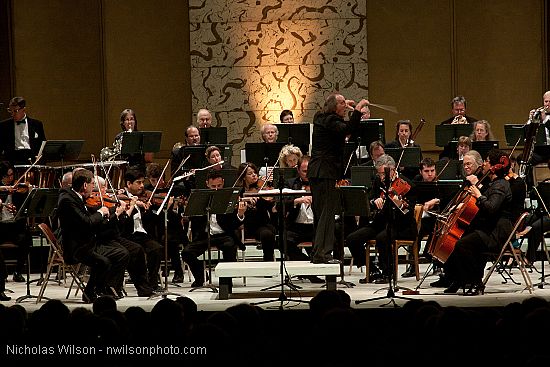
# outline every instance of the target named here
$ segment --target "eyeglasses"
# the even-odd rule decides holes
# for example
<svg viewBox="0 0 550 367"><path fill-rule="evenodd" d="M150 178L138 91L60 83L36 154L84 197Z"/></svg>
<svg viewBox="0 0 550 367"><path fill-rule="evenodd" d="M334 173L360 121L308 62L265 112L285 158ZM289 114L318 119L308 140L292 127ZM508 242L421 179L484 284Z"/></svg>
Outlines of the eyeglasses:
<svg viewBox="0 0 550 367"><path fill-rule="evenodd" d="M7 112L10 114L14 114L18 112L24 108L11 109L13 108L7 108Z"/></svg>

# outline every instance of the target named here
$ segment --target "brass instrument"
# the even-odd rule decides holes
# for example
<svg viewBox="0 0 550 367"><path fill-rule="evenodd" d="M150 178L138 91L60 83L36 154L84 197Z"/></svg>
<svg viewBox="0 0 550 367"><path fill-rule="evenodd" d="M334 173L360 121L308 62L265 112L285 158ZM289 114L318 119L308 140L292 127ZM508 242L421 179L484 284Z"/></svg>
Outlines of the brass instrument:
<svg viewBox="0 0 550 367"><path fill-rule="evenodd" d="M452 124L467 124L468 122L465 116L461 115L456 115L451 123Z"/></svg>
<svg viewBox="0 0 550 367"><path fill-rule="evenodd" d="M122 137L119 137L121 138L115 140L112 147L104 147L100 152L100 159L102 162L109 161L114 161L116 157L120 155L121 154L122 142Z"/></svg>

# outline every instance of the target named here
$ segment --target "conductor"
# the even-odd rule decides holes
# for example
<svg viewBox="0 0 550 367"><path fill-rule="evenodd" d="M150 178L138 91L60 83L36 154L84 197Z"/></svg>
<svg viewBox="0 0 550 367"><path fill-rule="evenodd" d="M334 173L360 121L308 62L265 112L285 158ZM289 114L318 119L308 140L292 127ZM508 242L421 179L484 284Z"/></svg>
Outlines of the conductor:
<svg viewBox="0 0 550 367"><path fill-rule="evenodd" d="M337 92L333 92L326 98L322 110L316 113L313 124L312 145L312 156L308 169L308 176L311 187L314 221L314 242L311 257L313 263L339 263L339 260L333 258L332 252L336 241L335 228L335 219L339 206L339 194L336 188L337 181L343 177L345 139L348 134L352 134L358 130L361 117L361 109L370 103L363 98L357 105L353 100L346 100L344 96ZM348 110L353 110L348 122L344 120Z"/></svg>

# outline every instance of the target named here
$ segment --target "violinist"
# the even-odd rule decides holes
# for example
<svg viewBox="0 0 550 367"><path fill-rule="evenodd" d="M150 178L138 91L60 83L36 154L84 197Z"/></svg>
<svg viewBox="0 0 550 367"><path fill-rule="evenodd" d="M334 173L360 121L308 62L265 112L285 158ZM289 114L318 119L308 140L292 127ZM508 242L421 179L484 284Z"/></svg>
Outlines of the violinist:
<svg viewBox="0 0 550 367"><path fill-rule="evenodd" d="M124 199L130 201L130 205L127 211L128 216L121 224L121 233L122 237L137 243L145 249L148 274L148 284L155 289L159 286L159 273L162 254L162 246L149 231L154 220L156 215L150 208L150 205L144 197L143 200L138 199L144 194L144 183L145 177L142 171L135 169L128 169L125 174L124 178L126 183Z"/></svg>
<svg viewBox="0 0 550 367"><path fill-rule="evenodd" d="M247 205L243 224L246 238L254 238L262 243L263 261L274 261L274 251L276 244L276 237L277 231L276 222L277 218L276 211L276 207L274 201L263 197L248 197L241 200L246 200ZM258 192L263 183L259 179L257 166L252 163L241 163L237 170L238 179L235 186L241 187L241 196L245 193L251 193Z"/></svg>
<svg viewBox="0 0 550 367"><path fill-rule="evenodd" d="M203 286L205 281L204 262L198 259L208 248L207 219L210 223L210 244L217 247L222 251L223 257L223 261L231 262L237 261L237 247L241 245L240 240L236 234L239 227L245 218L246 203L240 201L233 213L225 214L211 214L209 219L204 216L194 216L191 218L192 240L182 251L182 258L189 266L195 280L190 286L194 288ZM208 173L207 177L206 186L210 189L216 190L224 187L224 181L223 176L218 172L213 170Z"/></svg>
<svg viewBox="0 0 550 367"><path fill-rule="evenodd" d="M86 169L73 170L72 188L60 188L57 209L57 213L60 226L61 239L64 253L64 260L69 264L82 263L90 267L90 276L83 293L82 298L84 302L91 303L100 295L109 294L109 290L116 288L124 274L129 258L128 251L120 246L113 246L98 240L96 236L101 225L109 216L109 208L102 206L93 210L86 209L85 201L91 196L94 186L93 173Z"/></svg>
<svg viewBox="0 0 550 367"><path fill-rule="evenodd" d="M498 253L500 248L512 231L511 212L512 193L509 182L505 179L510 167L510 161L506 153L497 149L492 149L483 164L482 171L489 179L489 183L479 187L477 176L471 175L466 178L471 183L464 188L467 192L467 201L458 204L464 205L469 204L471 199L478 210L463 234L457 241L453 250L444 265L445 272L452 283L443 293L456 293L461 287L466 295L476 295L483 291L482 278L487 259L483 255L484 251Z"/></svg>
<svg viewBox="0 0 550 367"><path fill-rule="evenodd" d="M384 154L376 160L375 165L377 173L372 190L369 197L371 206L371 212L375 213L371 222L361 218L359 228L346 237L346 242L358 268L365 265L365 249L364 244L369 240L376 240L376 245L379 256L379 269L371 263L372 274L369 278L379 284L387 283L393 267L390 261L391 248L390 239L414 240L417 236L416 223L414 217L414 210L404 210L404 205L414 209L415 201L412 181L398 176L394 159L388 155ZM395 187L409 187L400 195ZM363 283L367 280L363 279L359 281ZM388 172L389 177L385 178Z"/></svg>
<svg viewBox="0 0 550 367"><path fill-rule="evenodd" d="M98 187L86 201L87 208L92 211L96 210L102 205L101 201L109 208L109 217L101 223L97 231L97 238L101 243L105 243L114 247L122 247L128 251L129 259L126 270L127 270L139 297L151 297L154 293L153 288L148 284L146 263L144 250L140 245L121 236L120 231L121 224L127 217L127 212L131 202L123 200L118 200L112 195L107 194L107 181L102 177L96 176L94 181ZM122 275L117 281L116 286L110 291L115 299L119 299L124 297L125 293L123 289L124 280ZM100 196L104 200L97 200Z"/></svg>
<svg viewBox="0 0 550 367"><path fill-rule="evenodd" d="M24 271L25 263L32 244L32 237L28 228L27 218L23 217L16 219L17 209L21 207L28 194L28 190L20 190L23 192L7 190L5 191L0 191L0 199L3 203L0 206L0 243L5 242L12 242L17 246L16 257L17 260L15 269L13 273L13 281L18 282L25 282ZM0 164L1 185L5 187L13 186L15 182L15 170L13 165L7 161L2 161Z"/></svg>
<svg viewBox="0 0 550 367"><path fill-rule="evenodd" d="M168 255L171 269L174 273L171 283L183 283L183 269L180 254L180 245L185 246L188 242L187 232L188 228L188 221L184 222L182 217L184 208L178 200L168 199L167 218L163 215L157 215L152 217L151 232L157 241L162 244L167 242L168 246ZM157 163L151 163L147 166L146 175L148 183L145 187L146 189L146 196L150 198L153 195L151 206L154 210L158 210L166 195L167 186L165 182L162 167ZM167 219L167 241L165 241L165 219Z"/></svg>

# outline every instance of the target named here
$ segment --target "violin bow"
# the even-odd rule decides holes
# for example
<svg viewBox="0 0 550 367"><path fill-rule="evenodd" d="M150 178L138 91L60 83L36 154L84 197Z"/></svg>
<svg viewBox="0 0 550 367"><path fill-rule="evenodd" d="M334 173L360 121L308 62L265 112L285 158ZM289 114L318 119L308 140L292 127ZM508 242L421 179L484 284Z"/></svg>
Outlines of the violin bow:
<svg viewBox="0 0 550 367"><path fill-rule="evenodd" d="M109 175L110 169L108 172L105 168L105 166L104 161L101 161L100 160L102 169L105 175L105 179L109 187L113 193L115 200L118 203L116 204L120 204L120 200L119 200L115 190L109 177Z"/></svg>
<svg viewBox="0 0 550 367"><path fill-rule="evenodd" d="M262 185L259 189L260 190L262 190L273 174L273 168L272 171L270 173L268 172L267 163L266 164L266 178ZM277 166L278 163L280 159L280 156L279 156L273 166L273 167Z"/></svg>
<svg viewBox="0 0 550 367"><path fill-rule="evenodd" d="M102 208L104 205L103 194L102 196L101 189L99 183L99 179L97 167L97 163L94 154L91 154L91 160L93 165L94 171L94 176L95 184L97 187L100 199L101 204Z"/></svg>
<svg viewBox="0 0 550 367"><path fill-rule="evenodd" d="M164 174L168 166L168 165L171 161L171 159L169 159L165 165L155 186L148 200L148 204L151 204L152 199L158 187L160 182L160 178L164 177Z"/></svg>
<svg viewBox="0 0 550 367"><path fill-rule="evenodd" d="M170 178L167 182L171 182L172 180L173 175L175 175L183 166L190 157L191 156L190 154L183 160L182 161L177 168L173 173Z"/></svg>
<svg viewBox="0 0 550 367"><path fill-rule="evenodd" d="M437 181L440 175L443 173L450 163L451 160L449 159L445 165L438 174L435 178L434 181Z"/></svg>
<svg viewBox="0 0 550 367"><path fill-rule="evenodd" d="M248 162L242 171L239 175L236 180L232 186L232 188L236 188L235 187L237 183L245 173L249 166Z"/></svg>
<svg viewBox="0 0 550 367"><path fill-rule="evenodd" d="M36 165L39 160L40 160L42 156L41 154L37 156L36 159L26 170L18 179L17 182L16 180L12 186L13 187L14 187L18 185L32 168Z"/></svg>

